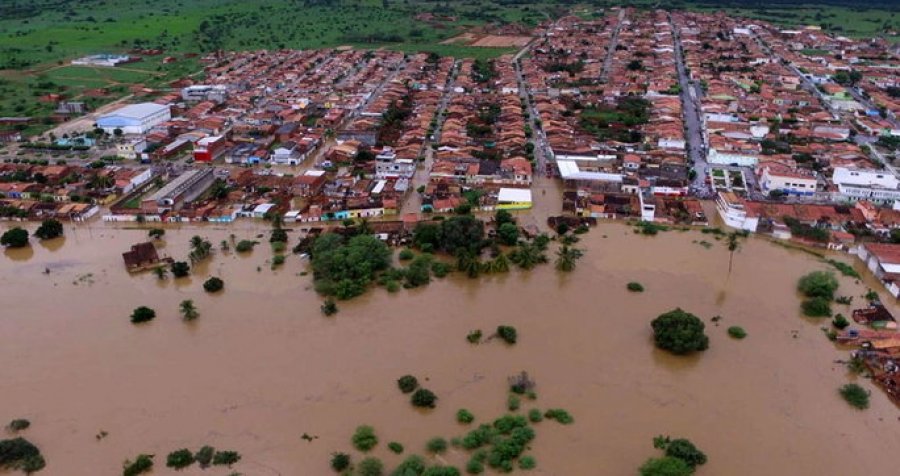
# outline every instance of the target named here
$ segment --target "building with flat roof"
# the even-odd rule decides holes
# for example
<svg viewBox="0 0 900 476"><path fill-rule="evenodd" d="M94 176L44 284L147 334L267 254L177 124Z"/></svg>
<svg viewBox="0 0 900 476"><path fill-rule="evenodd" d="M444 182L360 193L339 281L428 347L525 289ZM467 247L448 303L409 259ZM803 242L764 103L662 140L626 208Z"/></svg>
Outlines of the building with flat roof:
<svg viewBox="0 0 900 476"><path fill-rule="evenodd" d="M143 199L141 203L141 209L146 212L153 213L160 213L180 208L184 203L193 201L204 193L213 183L215 179L214 172L212 168L190 170L177 177L151 195Z"/></svg>
<svg viewBox="0 0 900 476"><path fill-rule="evenodd" d="M97 126L112 135L117 128L125 134L144 134L155 126L171 119L171 114L169 106L152 103L139 103L122 107L100 117L97 122Z"/></svg>

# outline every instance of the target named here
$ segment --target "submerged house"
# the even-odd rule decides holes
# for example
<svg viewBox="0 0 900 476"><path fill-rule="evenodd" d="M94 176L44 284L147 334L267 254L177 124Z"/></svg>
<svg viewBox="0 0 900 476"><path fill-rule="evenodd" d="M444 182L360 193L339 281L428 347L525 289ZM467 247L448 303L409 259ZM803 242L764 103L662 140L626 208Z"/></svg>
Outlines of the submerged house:
<svg viewBox="0 0 900 476"><path fill-rule="evenodd" d="M154 268L165 262L171 261L171 258L161 260L153 243L149 242L144 242L132 246L130 251L123 253L123 259L126 267L129 272L136 272Z"/></svg>

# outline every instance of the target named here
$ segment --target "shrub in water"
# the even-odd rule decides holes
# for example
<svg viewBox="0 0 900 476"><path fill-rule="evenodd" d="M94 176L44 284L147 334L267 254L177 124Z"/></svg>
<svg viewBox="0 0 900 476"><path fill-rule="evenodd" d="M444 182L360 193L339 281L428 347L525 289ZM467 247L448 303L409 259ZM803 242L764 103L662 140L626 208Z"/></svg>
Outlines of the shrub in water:
<svg viewBox="0 0 900 476"><path fill-rule="evenodd" d="M440 454L445 452L448 446L447 442L444 438L436 437L429 440L426 445L426 449L431 453Z"/></svg>
<svg viewBox="0 0 900 476"><path fill-rule="evenodd" d="M514 395L509 395L508 397L507 406L509 411L515 411L519 409L520 405L520 398Z"/></svg>
<svg viewBox="0 0 900 476"><path fill-rule="evenodd" d="M515 344L517 340L517 332L514 327L502 325L497 327L497 335L501 338L508 344Z"/></svg>
<svg viewBox="0 0 900 476"><path fill-rule="evenodd" d="M528 470L536 468L536 460L531 456L522 456L519 460L519 468L524 470Z"/></svg>
<svg viewBox="0 0 900 476"><path fill-rule="evenodd" d="M850 325L849 321L841 314L837 314L832 322L833 326L840 330L844 329Z"/></svg>
<svg viewBox="0 0 900 476"><path fill-rule="evenodd" d="M166 466L171 468L180 469L189 466L195 462L194 454L188 449L184 448L172 452L168 454Z"/></svg>
<svg viewBox="0 0 900 476"><path fill-rule="evenodd" d="M411 375L405 375L400 377L397 382L398 386L403 393L410 393L414 391L418 387L418 383L417 378Z"/></svg>
<svg viewBox="0 0 900 476"><path fill-rule="evenodd" d="M543 419L543 415L539 409L533 409L529 410L528 415L529 420L533 423L541 422Z"/></svg>
<svg viewBox="0 0 900 476"><path fill-rule="evenodd" d="M391 441L393 442L389 442L387 446L388 446L389 450L397 454L403 453L404 449L403 445L398 442Z"/></svg>
<svg viewBox="0 0 900 476"><path fill-rule="evenodd" d="M480 330L475 330L468 333L466 338L468 342L473 343L479 343L482 337L482 331Z"/></svg>
<svg viewBox="0 0 900 476"><path fill-rule="evenodd" d="M834 293L840 284L832 273L820 271L816 271L808 274L800 278L798 282L798 290L809 298L822 298L826 300L832 300Z"/></svg>
<svg viewBox="0 0 900 476"><path fill-rule="evenodd" d="M705 324L694 315L678 308L661 315L652 321L651 325L654 331L654 339L657 347L679 355L687 354L696 351L702 351L708 349L708 338L704 332Z"/></svg>
<svg viewBox="0 0 900 476"><path fill-rule="evenodd" d="M573 418L566 410L562 409L550 409L545 412L544 416L549 419L555 420L562 424L570 424L574 422Z"/></svg>
<svg viewBox="0 0 900 476"><path fill-rule="evenodd" d="M829 302L827 299L819 297L815 297L802 301L801 308L805 316L810 317L826 317L831 316L832 313Z"/></svg>
<svg viewBox="0 0 900 476"><path fill-rule="evenodd" d="M155 311L152 309L145 306L140 306L134 310L130 317L132 323L141 323L149 321L156 317Z"/></svg>
<svg viewBox="0 0 900 476"><path fill-rule="evenodd" d="M627 284L627 288L629 291L636 292L643 292L644 288L640 283L636 282L630 282Z"/></svg>
<svg viewBox="0 0 900 476"><path fill-rule="evenodd" d="M852 406L858 409L866 409L869 405L869 393L859 385L852 383L843 386L839 389L840 395Z"/></svg>
<svg viewBox="0 0 900 476"><path fill-rule="evenodd" d="M666 456L676 458L681 460L688 464L691 468L707 463L707 457L703 452L696 448L694 444L688 440L683 438L679 438L668 442L665 449Z"/></svg>
<svg viewBox="0 0 900 476"><path fill-rule="evenodd" d="M742 327L736 326L730 326L727 331L730 336L736 339L744 339L747 335L746 331Z"/></svg>
<svg viewBox="0 0 900 476"><path fill-rule="evenodd" d="M399 254L399 259L403 261L409 260L413 259L415 255L413 251L407 248L402 250L401 250Z"/></svg>
<svg viewBox="0 0 900 476"><path fill-rule="evenodd" d="M133 461L126 461L123 466L123 476L136 476L148 472L152 469L153 463L152 458L153 456L145 454L141 454Z"/></svg>
<svg viewBox="0 0 900 476"><path fill-rule="evenodd" d="M422 408L434 408L437 398L435 394L428 389L420 388L413 393L411 400L411 402L414 406Z"/></svg>
<svg viewBox="0 0 900 476"><path fill-rule="evenodd" d="M687 463L679 459L670 457L663 457L659 458L649 458L639 469L640 476L690 476L694 473L694 469L690 467Z"/></svg>
<svg viewBox="0 0 900 476"><path fill-rule="evenodd" d="M238 462L241 458L240 454L234 451L217 451L214 455L212 463L214 465L225 465L229 466L233 464Z"/></svg>
<svg viewBox="0 0 900 476"><path fill-rule="evenodd" d="M203 285L204 291L212 293L217 292L222 290L224 286L223 280L217 277L211 277L205 281Z"/></svg>
<svg viewBox="0 0 900 476"><path fill-rule="evenodd" d="M459 423L468 424L474 422L474 416L471 412L466 409L459 409L456 415L456 418Z"/></svg>
<svg viewBox="0 0 900 476"><path fill-rule="evenodd" d="M383 472L383 463L378 458L368 457L359 462L356 474L360 476L382 476Z"/></svg>
<svg viewBox="0 0 900 476"><path fill-rule="evenodd" d="M199 464L201 468L206 468L211 464L213 457L215 453L215 449L211 446L205 445L197 451L194 457L195 461Z"/></svg>
<svg viewBox="0 0 900 476"><path fill-rule="evenodd" d="M332 457L330 463L332 469L336 472L341 472L349 468L351 461L350 456L345 453L336 452L332 454Z"/></svg>
<svg viewBox="0 0 900 476"><path fill-rule="evenodd" d="M362 425L357 428L351 439L353 445L358 451L367 452L376 446L378 442L378 439L372 427L367 425Z"/></svg>
<svg viewBox="0 0 900 476"><path fill-rule="evenodd" d="M30 427L30 421L26 419L16 419L9 422L8 429L13 432L21 431L26 429Z"/></svg>

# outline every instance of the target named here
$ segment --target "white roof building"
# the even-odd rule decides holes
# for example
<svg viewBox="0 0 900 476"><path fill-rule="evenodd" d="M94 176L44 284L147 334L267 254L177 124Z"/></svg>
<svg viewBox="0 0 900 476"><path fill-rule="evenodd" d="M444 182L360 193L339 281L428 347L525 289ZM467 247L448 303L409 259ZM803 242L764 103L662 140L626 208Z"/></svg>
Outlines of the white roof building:
<svg viewBox="0 0 900 476"><path fill-rule="evenodd" d="M112 134L117 129L121 130L123 134L143 134L155 126L172 118L169 106L152 103L140 103L122 107L100 117L97 121L97 127L101 128L108 133Z"/></svg>

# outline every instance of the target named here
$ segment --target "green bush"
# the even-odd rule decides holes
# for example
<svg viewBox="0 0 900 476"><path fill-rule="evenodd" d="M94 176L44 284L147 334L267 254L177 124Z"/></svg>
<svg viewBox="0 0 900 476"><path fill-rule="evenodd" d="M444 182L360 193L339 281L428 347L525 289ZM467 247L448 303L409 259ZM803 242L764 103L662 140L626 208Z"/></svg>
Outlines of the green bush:
<svg viewBox="0 0 900 476"><path fill-rule="evenodd" d="M144 306L140 306L133 311L130 317L132 323L141 323L149 321L155 318L156 314L154 310L148 307Z"/></svg>
<svg viewBox="0 0 900 476"><path fill-rule="evenodd" d="M327 316L330 316L338 312L338 308L336 304L333 300L329 298L324 301L320 308L323 314Z"/></svg>
<svg viewBox="0 0 900 476"><path fill-rule="evenodd" d="M393 471L392 476L397 476L420 475L426 470L426 465L422 457L416 455L412 455L408 457Z"/></svg>
<svg viewBox="0 0 900 476"><path fill-rule="evenodd" d="M665 451L666 456L676 458L685 462L692 468L707 463L707 456L701 451L690 441L684 438L680 438L669 441L666 446Z"/></svg>
<svg viewBox="0 0 900 476"><path fill-rule="evenodd" d="M210 277L204 282L203 287L206 292L213 293L217 292L222 290L224 286L224 281L217 277Z"/></svg>
<svg viewBox="0 0 900 476"><path fill-rule="evenodd" d="M195 458L193 454L190 450L185 448L176 450L168 454L167 459L166 466L172 468L181 469L191 465L195 462Z"/></svg>
<svg viewBox="0 0 900 476"><path fill-rule="evenodd" d="M803 314L808 317L829 317L832 313L829 302L827 299L820 297L813 297L802 302L801 307Z"/></svg>
<svg viewBox="0 0 900 476"><path fill-rule="evenodd" d="M471 331L467 334L466 338L469 343L479 343L482 337L482 332L479 328L479 330L475 330Z"/></svg>
<svg viewBox="0 0 900 476"><path fill-rule="evenodd" d="M22 431L30 427L30 421L26 419L14 419L9 423L7 427L9 431L14 432Z"/></svg>
<svg viewBox="0 0 900 476"><path fill-rule="evenodd" d="M332 457L330 461L331 468L336 472L342 472L350 467L351 461L350 456L345 453L337 452L332 454Z"/></svg>
<svg viewBox="0 0 900 476"><path fill-rule="evenodd" d="M367 425L363 425L358 427L352 436L351 441L354 447L359 451L366 452L370 450L376 446L378 442L378 439L372 427Z"/></svg>
<svg viewBox="0 0 900 476"><path fill-rule="evenodd" d="M850 322L841 314L837 314L832 321L832 325L836 328L842 330L849 326Z"/></svg>
<svg viewBox="0 0 900 476"><path fill-rule="evenodd" d="M34 231L34 236L42 240L52 239L63 235L63 227L62 223L54 219L47 219L42 221L41 225Z"/></svg>
<svg viewBox="0 0 900 476"><path fill-rule="evenodd" d="M848 404L858 409L866 409L869 405L869 393L859 385L852 383L842 386L839 390L840 394Z"/></svg>
<svg viewBox="0 0 900 476"><path fill-rule="evenodd" d="M392 441L387 444L389 450L396 454L401 454L404 450L404 449L403 445L398 442Z"/></svg>
<svg viewBox="0 0 900 476"><path fill-rule="evenodd" d="M273 269L284 264L286 259L287 258L283 255L279 254L274 256L273 257L271 266Z"/></svg>
<svg viewBox="0 0 900 476"><path fill-rule="evenodd" d="M509 411L517 411L520 407L520 398L515 395L509 395L508 398L507 403L507 407Z"/></svg>
<svg viewBox="0 0 900 476"><path fill-rule="evenodd" d="M13 439L0 440L0 470L4 469L21 470L29 474L44 468L46 463L38 447L22 437L11 438Z"/></svg>
<svg viewBox="0 0 900 476"><path fill-rule="evenodd" d="M537 423L542 421L543 419L543 415L539 409L533 409L529 410L528 415L529 420L533 423Z"/></svg>
<svg viewBox="0 0 900 476"><path fill-rule="evenodd" d="M194 456L195 461L199 464L201 468L207 468L211 463L215 453L215 449L211 446L205 445L198 450Z"/></svg>
<svg viewBox="0 0 900 476"><path fill-rule="evenodd" d="M186 262L180 261L176 261L171 264L171 271L173 275L177 278L185 277L189 275L190 269L190 265Z"/></svg>
<svg viewBox="0 0 900 476"><path fill-rule="evenodd" d="M485 469L483 463L477 459L473 458L467 462L466 467L466 472L469 474L475 475L483 473Z"/></svg>
<svg viewBox="0 0 900 476"><path fill-rule="evenodd" d="M519 460L519 468L523 470L530 470L536 468L536 460L531 456L525 455L527 456L522 456Z"/></svg>
<svg viewBox="0 0 900 476"><path fill-rule="evenodd" d="M820 271L814 271L800 278L798 282L798 290L808 298L822 298L830 301L833 297L839 285L838 281L832 273Z"/></svg>
<svg viewBox="0 0 900 476"><path fill-rule="evenodd" d="M671 352L677 355L687 354L696 351L702 351L708 349L708 338L704 332L705 324L694 315L678 308L661 315L652 321L651 325L654 331L654 337L657 347Z"/></svg>
<svg viewBox="0 0 900 476"><path fill-rule="evenodd" d="M400 251L398 258L403 261L414 259L415 255L413 251L407 248Z"/></svg>
<svg viewBox="0 0 900 476"><path fill-rule="evenodd" d="M517 343L517 332L514 327L502 325L497 327L497 335L507 343L511 345Z"/></svg>
<svg viewBox="0 0 900 476"><path fill-rule="evenodd" d="M461 409L457 411L456 418L457 422L464 424L469 424L473 422L475 418L471 412L466 409Z"/></svg>
<svg viewBox="0 0 900 476"><path fill-rule="evenodd" d="M418 382L417 378L411 375L404 375L397 380L398 386L403 393L410 393L414 391L418 386Z"/></svg>
<svg viewBox="0 0 900 476"><path fill-rule="evenodd" d="M627 284L627 288L629 291L636 292L642 292L644 291L644 287L640 283L636 282L630 282Z"/></svg>
<svg viewBox="0 0 900 476"><path fill-rule="evenodd" d="M388 281L385 285L386 290L390 293L395 293L399 291L400 289L400 284L396 281L390 280L392 281Z"/></svg>
<svg viewBox="0 0 900 476"><path fill-rule="evenodd" d="M694 469L690 467L687 463L679 459L666 456L666 457L648 459L639 469L640 476L690 476L694 473Z"/></svg>
<svg viewBox="0 0 900 476"><path fill-rule="evenodd" d="M28 238L28 232L24 229L20 227L15 227L5 231L1 237L0 235L0 245L11 248L19 248L27 246L29 241Z"/></svg>
<svg viewBox="0 0 900 476"><path fill-rule="evenodd" d="M234 451L218 451L213 455L212 465L224 465L229 466L236 463L241 459L241 455Z"/></svg>
<svg viewBox="0 0 900 476"><path fill-rule="evenodd" d="M437 397L434 393L427 389L419 388L413 394L411 398L411 402L414 406L422 408L434 408L436 404Z"/></svg>
<svg viewBox="0 0 900 476"><path fill-rule="evenodd" d="M254 246L258 243L257 241L245 240L240 240L235 247L235 250L240 253L248 252L253 250Z"/></svg>
<svg viewBox="0 0 900 476"><path fill-rule="evenodd" d="M286 249L287 246L285 242L281 241L271 242L271 248L274 254L275 253L283 253Z"/></svg>
<svg viewBox="0 0 900 476"><path fill-rule="evenodd" d="M730 326L727 330L729 336L736 339L744 339L747 335L746 331L742 327L738 326Z"/></svg>
<svg viewBox="0 0 900 476"><path fill-rule="evenodd" d="M426 445L426 448L429 452L437 454L441 454L445 452L448 446L447 442L444 438L436 437L429 440Z"/></svg>
<svg viewBox="0 0 900 476"><path fill-rule="evenodd" d="M123 466L123 476L135 476L149 472L153 466L152 455L140 454L132 461L126 460Z"/></svg>
<svg viewBox="0 0 900 476"><path fill-rule="evenodd" d="M446 276L451 271L451 267L446 263L439 261L435 261L431 263L431 270L435 277L442 278Z"/></svg>
<svg viewBox="0 0 900 476"><path fill-rule="evenodd" d="M383 463L378 458L372 457L367 457L360 461L356 470L356 474L359 476L382 476L383 472Z"/></svg>
<svg viewBox="0 0 900 476"><path fill-rule="evenodd" d="M555 420L559 423L564 424L570 424L574 422L574 418L564 409L550 409L545 412L544 416L548 419Z"/></svg>

